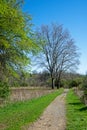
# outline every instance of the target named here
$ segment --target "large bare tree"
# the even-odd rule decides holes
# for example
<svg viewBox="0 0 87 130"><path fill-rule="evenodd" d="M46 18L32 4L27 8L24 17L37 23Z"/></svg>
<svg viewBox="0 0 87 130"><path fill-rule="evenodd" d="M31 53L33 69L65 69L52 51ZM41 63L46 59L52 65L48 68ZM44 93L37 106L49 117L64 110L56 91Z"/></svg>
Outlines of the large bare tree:
<svg viewBox="0 0 87 130"><path fill-rule="evenodd" d="M37 34L38 41L43 42L43 44L41 44L42 52L41 54L40 52L40 63L47 69L48 69L49 72L51 77L52 85L52 90L54 87L54 80L55 78L58 82L57 88L58 88L60 83L62 72L71 70L76 68L79 62L78 51L76 45L74 44L74 40L70 37L69 32L66 30L64 30L62 25L54 24L49 25L51 26L46 25L42 25L40 29L38 29Z"/></svg>

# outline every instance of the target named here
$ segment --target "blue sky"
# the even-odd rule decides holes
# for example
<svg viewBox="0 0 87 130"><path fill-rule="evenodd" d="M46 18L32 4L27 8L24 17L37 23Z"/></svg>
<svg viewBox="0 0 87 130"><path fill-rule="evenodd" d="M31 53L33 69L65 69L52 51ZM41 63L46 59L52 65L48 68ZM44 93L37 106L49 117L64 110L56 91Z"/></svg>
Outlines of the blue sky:
<svg viewBox="0 0 87 130"><path fill-rule="evenodd" d="M23 10L28 13L31 14L32 18L33 18L32 22L34 23L35 27L37 27L43 24L49 24L53 22L55 23L62 24L63 24L64 28L68 29L72 37L74 38L75 42L75 43L78 47L81 54L80 58L80 62L81 62L79 66L78 72L84 74L86 73L87 69L87 36L87 0L25 0L25 2Z"/></svg>

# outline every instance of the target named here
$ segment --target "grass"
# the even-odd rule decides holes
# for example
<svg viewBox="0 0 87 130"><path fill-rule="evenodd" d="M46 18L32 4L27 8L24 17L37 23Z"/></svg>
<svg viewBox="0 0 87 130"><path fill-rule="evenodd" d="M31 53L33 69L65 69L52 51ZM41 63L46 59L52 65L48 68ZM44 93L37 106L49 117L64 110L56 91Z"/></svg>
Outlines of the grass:
<svg viewBox="0 0 87 130"><path fill-rule="evenodd" d="M81 102L78 96L77 97L71 89L68 94L66 99L67 105L66 104L67 108L67 129L65 130L87 130L87 106L86 106L83 104Z"/></svg>
<svg viewBox="0 0 87 130"><path fill-rule="evenodd" d="M12 104L8 104L8 105L2 108L0 108L0 129L9 130L20 130L22 127L23 126L35 121L37 118L38 120L38 118L44 110L57 96L63 92L63 89L60 89L60 90L44 96L34 99L22 102L17 102Z"/></svg>

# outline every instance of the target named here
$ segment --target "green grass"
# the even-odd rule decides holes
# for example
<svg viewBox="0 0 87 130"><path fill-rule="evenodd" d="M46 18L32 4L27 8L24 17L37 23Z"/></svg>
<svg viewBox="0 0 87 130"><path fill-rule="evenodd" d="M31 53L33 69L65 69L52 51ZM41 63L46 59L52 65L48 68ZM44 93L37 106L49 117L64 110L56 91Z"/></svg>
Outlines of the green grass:
<svg viewBox="0 0 87 130"><path fill-rule="evenodd" d="M68 94L66 99L67 105L66 104L67 108L67 129L65 130L87 130L87 106L86 106L83 104L81 102L78 97L78 95L77 97L71 89Z"/></svg>
<svg viewBox="0 0 87 130"><path fill-rule="evenodd" d="M17 102L12 104L8 104L8 105L2 108L0 108L0 129L3 129L4 127L4 130L21 130L22 126L23 126L35 121L41 114L44 110L57 96L63 92L63 89L60 89L60 90L44 96L34 99L22 102Z"/></svg>

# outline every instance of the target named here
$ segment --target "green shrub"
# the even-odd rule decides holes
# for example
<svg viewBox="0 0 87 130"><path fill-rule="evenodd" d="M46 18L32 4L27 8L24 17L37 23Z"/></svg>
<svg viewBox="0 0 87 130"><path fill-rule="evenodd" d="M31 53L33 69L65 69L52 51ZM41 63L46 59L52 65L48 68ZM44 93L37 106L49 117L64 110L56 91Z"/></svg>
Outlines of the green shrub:
<svg viewBox="0 0 87 130"><path fill-rule="evenodd" d="M82 86L82 87L84 90L87 89L87 75L85 75L83 79Z"/></svg>
<svg viewBox="0 0 87 130"><path fill-rule="evenodd" d="M71 80L69 83L69 87L72 88L73 87L77 87L78 85L78 84L75 80Z"/></svg>
<svg viewBox="0 0 87 130"><path fill-rule="evenodd" d="M7 96L8 98L9 92L9 87L7 83L5 82L0 82L0 98L4 98L4 100Z"/></svg>
<svg viewBox="0 0 87 130"><path fill-rule="evenodd" d="M84 81L82 85L83 89L87 89L87 81Z"/></svg>
<svg viewBox="0 0 87 130"><path fill-rule="evenodd" d="M84 92L84 93L87 97L87 88Z"/></svg>

